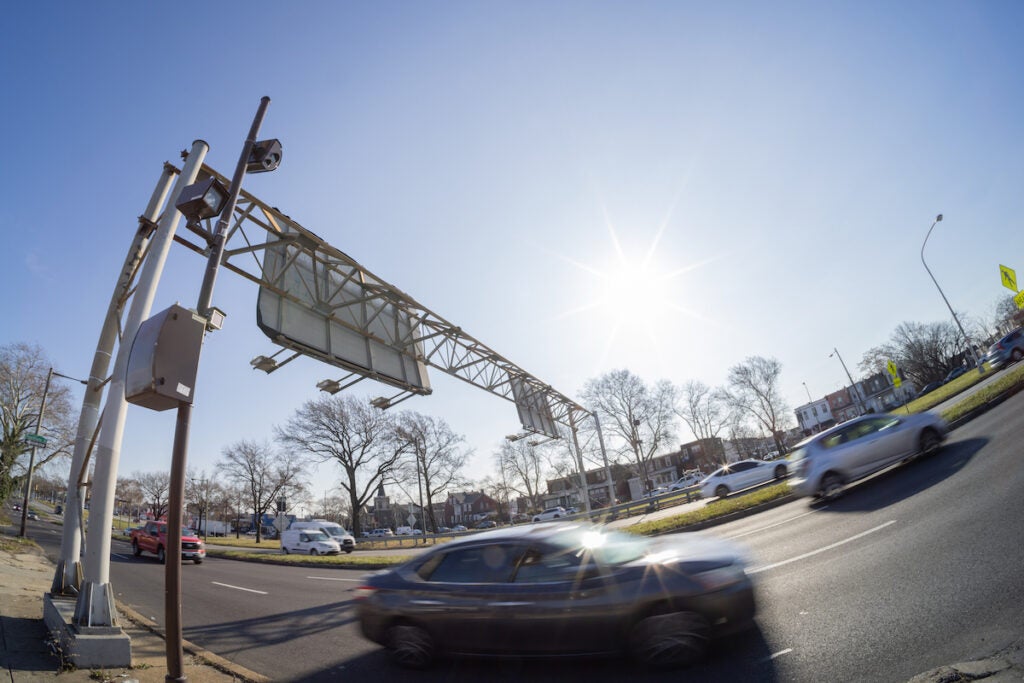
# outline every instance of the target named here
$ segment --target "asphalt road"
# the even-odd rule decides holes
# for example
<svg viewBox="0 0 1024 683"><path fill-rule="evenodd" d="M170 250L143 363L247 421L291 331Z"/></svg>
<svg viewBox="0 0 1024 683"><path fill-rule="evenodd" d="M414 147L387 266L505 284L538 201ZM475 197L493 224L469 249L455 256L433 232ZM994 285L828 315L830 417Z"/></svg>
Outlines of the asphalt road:
<svg viewBox="0 0 1024 683"><path fill-rule="evenodd" d="M1023 638L1024 626L1024 472L1019 457L1024 427L1024 394L1018 395L956 431L938 455L887 471L856 487L826 507L800 500L702 533L733 538L749 547L760 606L756 629L718 644L707 662L684 673L689 681L901 681L940 665L985 656ZM426 673L413 673L394 668L376 646L360 638L351 607L351 590L358 585L360 572L261 565L211 558L199 566L188 564L183 569L185 637L233 661L278 680L418 681L564 681L679 680L682 672L639 673L626 661L445 661ZM163 568L152 558L132 558L127 544L115 544L110 574L119 599L162 624ZM45 535L47 525L32 525L33 534Z"/></svg>

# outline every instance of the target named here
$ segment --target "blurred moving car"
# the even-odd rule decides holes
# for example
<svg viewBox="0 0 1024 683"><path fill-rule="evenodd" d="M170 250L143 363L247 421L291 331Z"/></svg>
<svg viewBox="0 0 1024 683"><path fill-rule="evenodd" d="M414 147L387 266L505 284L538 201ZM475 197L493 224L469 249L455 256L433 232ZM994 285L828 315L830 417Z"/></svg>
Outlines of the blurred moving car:
<svg viewBox="0 0 1024 683"><path fill-rule="evenodd" d="M861 416L825 431L798 444L789 455L793 475L789 481L791 490L795 495L829 499L839 496L845 486L898 462L935 453L940 447L948 432L948 427L942 418L931 412L906 415L883 414Z"/></svg>
<svg viewBox="0 0 1024 683"><path fill-rule="evenodd" d="M493 520L483 520L474 526L477 529L492 529L497 527L497 523Z"/></svg>
<svg viewBox="0 0 1024 683"><path fill-rule="evenodd" d="M458 524L453 527L452 526L452 531L459 532L464 532L468 530L467 527L461 524Z"/></svg>
<svg viewBox="0 0 1024 683"><path fill-rule="evenodd" d="M349 553L353 552L356 544L355 539L352 534L336 523L321 519L316 519L305 521L294 521L288 529L297 530L310 529L320 531L326 534L332 540L338 543L340 547L344 552Z"/></svg>
<svg viewBox="0 0 1024 683"><path fill-rule="evenodd" d="M1024 355L1024 328L1017 328L989 347L985 359L994 370L1019 361Z"/></svg>
<svg viewBox="0 0 1024 683"><path fill-rule="evenodd" d="M287 529L281 537L281 551L285 554L295 553L315 556L320 555L338 555L341 551L341 546L326 533L318 529L309 528L305 529Z"/></svg>
<svg viewBox="0 0 1024 683"><path fill-rule="evenodd" d="M39 517L37 513L33 511L29 511L27 514L27 519L35 521L39 521Z"/></svg>
<svg viewBox="0 0 1024 683"><path fill-rule="evenodd" d="M787 464L780 462L767 462L759 460L749 459L728 464L714 472L701 482L701 495L706 498L714 497L723 498L736 491L759 485L774 479L783 479L787 474Z"/></svg>
<svg viewBox="0 0 1024 683"><path fill-rule="evenodd" d="M442 544L399 566L369 575L354 594L363 636L386 647L397 664L421 669L439 654L506 655L554 655L627 654L646 666L663 667L690 664L704 656L711 638L751 627L755 611L754 587L745 572L744 553L733 543L692 533L648 538L609 530L585 523L559 523L505 528Z"/></svg>
<svg viewBox="0 0 1024 683"><path fill-rule="evenodd" d="M558 506L556 507L548 508L533 516L532 522L548 521L564 517L569 513L562 507Z"/></svg>
<svg viewBox="0 0 1024 683"><path fill-rule="evenodd" d="M925 385L915 396L919 398L931 392L940 387L944 385L944 381L935 381Z"/></svg>

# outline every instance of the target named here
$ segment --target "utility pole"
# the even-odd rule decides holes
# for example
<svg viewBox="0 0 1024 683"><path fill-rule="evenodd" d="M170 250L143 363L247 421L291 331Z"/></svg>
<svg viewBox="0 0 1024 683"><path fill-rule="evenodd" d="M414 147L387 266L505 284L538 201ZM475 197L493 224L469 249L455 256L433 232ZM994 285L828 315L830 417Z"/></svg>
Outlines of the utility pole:
<svg viewBox="0 0 1024 683"><path fill-rule="evenodd" d="M25 487L25 492L21 514L21 520L19 536L23 538L26 536L26 528L30 494L32 485L36 447L36 441L33 440L30 455L30 459ZM47 397L52 377L54 373L52 366L48 373L40 403L40 407L36 423L35 432L35 437L41 437L40 432Z"/></svg>

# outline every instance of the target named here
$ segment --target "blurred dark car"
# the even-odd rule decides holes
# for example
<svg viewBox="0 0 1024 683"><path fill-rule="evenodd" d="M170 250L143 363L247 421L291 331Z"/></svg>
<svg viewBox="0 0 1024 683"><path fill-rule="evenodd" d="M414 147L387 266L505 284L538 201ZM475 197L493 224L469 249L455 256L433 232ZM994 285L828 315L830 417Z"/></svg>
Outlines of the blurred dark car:
<svg viewBox="0 0 1024 683"><path fill-rule="evenodd" d="M492 520L484 520L475 525L475 529L492 529L497 527L497 523Z"/></svg>
<svg viewBox="0 0 1024 683"><path fill-rule="evenodd" d="M948 383L954 379L966 373L968 368L961 366L950 371L945 378L943 383Z"/></svg>
<svg viewBox="0 0 1024 683"><path fill-rule="evenodd" d="M738 545L691 533L649 538L604 529L589 524L547 523L492 531L439 546L402 565L370 575L356 591L356 608L364 636L388 648L393 660L404 667L423 668L439 655L553 656L607 654L627 654L644 665L659 668L689 664L704 656L711 638L751 627L755 611L754 591Z"/></svg>
<svg viewBox="0 0 1024 683"><path fill-rule="evenodd" d="M930 383L926 385L917 393L917 397L923 396L929 393L942 386L943 386L944 382L942 381L936 381Z"/></svg>

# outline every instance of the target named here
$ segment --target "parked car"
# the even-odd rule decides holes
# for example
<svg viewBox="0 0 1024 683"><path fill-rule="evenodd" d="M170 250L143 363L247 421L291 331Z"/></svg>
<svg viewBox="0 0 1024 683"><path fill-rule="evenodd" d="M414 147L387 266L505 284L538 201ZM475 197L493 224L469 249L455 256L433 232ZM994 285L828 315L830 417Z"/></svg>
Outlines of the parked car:
<svg viewBox="0 0 1024 683"><path fill-rule="evenodd" d="M660 496L669 492L670 491L669 487L665 486L660 486L650 490L643 494L643 497L650 498Z"/></svg>
<svg viewBox="0 0 1024 683"><path fill-rule="evenodd" d="M440 534L449 533L453 530L450 528L445 526L441 526L437 528L435 533Z"/></svg>
<svg viewBox="0 0 1024 683"><path fill-rule="evenodd" d="M963 366L959 366L950 371L947 375L943 381L943 383L948 383L954 379L966 373L968 368Z"/></svg>
<svg viewBox="0 0 1024 683"><path fill-rule="evenodd" d="M492 529L497 527L497 523L493 520L482 520L475 525L475 529Z"/></svg>
<svg viewBox="0 0 1024 683"><path fill-rule="evenodd" d="M340 545L324 532L318 529L294 529L290 528L282 534L281 543L281 549L284 554L292 553L314 555L338 555L341 551Z"/></svg>
<svg viewBox="0 0 1024 683"><path fill-rule="evenodd" d="M940 387L944 385L944 381L935 381L925 385L917 394L916 397L921 397L931 392Z"/></svg>
<svg viewBox="0 0 1024 683"><path fill-rule="evenodd" d="M561 506L548 508L533 516L532 522L548 521L564 517L569 513Z"/></svg>
<svg viewBox="0 0 1024 683"><path fill-rule="evenodd" d="M670 491L674 491L684 489L698 484L706 477L699 469L686 473L668 487Z"/></svg>
<svg viewBox="0 0 1024 683"><path fill-rule="evenodd" d="M390 528L378 528L373 530L369 533L369 537L374 538L384 538L391 537L395 535Z"/></svg>
<svg viewBox="0 0 1024 683"><path fill-rule="evenodd" d="M948 427L941 417L931 412L905 415L887 414L861 416L825 431L798 444L789 455L793 474L790 481L790 489L795 495L829 499L837 497L846 486L891 465L922 455L930 455L939 449L948 432Z"/></svg>
<svg viewBox="0 0 1024 683"><path fill-rule="evenodd" d="M461 524L458 524L453 527L452 526L452 531L457 532L464 532L468 530L467 527Z"/></svg>
<svg viewBox="0 0 1024 683"><path fill-rule="evenodd" d="M644 665L661 667L687 665L704 657L710 638L751 627L755 611L754 588L745 571L744 552L731 542L695 534L685 534L647 538L577 522L503 528L440 545L399 566L369 575L355 593L357 614L364 637L387 647L397 664L415 668L425 667L438 654L550 655L628 654Z"/></svg>
<svg viewBox="0 0 1024 683"><path fill-rule="evenodd" d="M989 347L985 359L994 370L1019 361L1024 355L1024 328L1017 328Z"/></svg>
<svg viewBox="0 0 1024 683"><path fill-rule="evenodd" d="M779 480L787 476L787 464L782 462L768 462L752 459L731 463L718 469L701 482L701 495L706 498L714 497L723 498L736 491L759 485L774 479Z"/></svg>
<svg viewBox="0 0 1024 683"><path fill-rule="evenodd" d="M409 536L414 535L414 531L413 527L409 526L400 526L395 529L395 535L400 536Z"/></svg>

